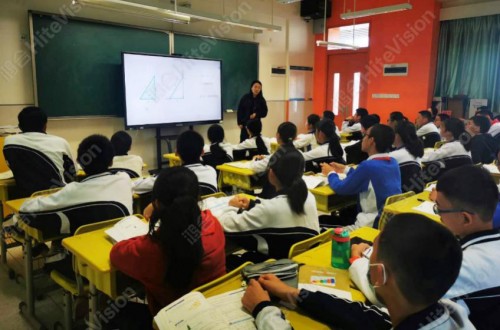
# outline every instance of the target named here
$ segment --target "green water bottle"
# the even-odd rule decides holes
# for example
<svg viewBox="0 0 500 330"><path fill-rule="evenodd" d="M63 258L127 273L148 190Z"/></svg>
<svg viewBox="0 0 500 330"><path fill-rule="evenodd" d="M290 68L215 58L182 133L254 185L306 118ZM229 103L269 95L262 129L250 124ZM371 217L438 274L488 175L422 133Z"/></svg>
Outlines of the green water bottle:
<svg viewBox="0 0 500 330"><path fill-rule="evenodd" d="M350 265L349 261L351 252L350 245L350 238L348 232L342 228L336 228L332 236L332 248L331 263L332 267L343 269L348 269Z"/></svg>

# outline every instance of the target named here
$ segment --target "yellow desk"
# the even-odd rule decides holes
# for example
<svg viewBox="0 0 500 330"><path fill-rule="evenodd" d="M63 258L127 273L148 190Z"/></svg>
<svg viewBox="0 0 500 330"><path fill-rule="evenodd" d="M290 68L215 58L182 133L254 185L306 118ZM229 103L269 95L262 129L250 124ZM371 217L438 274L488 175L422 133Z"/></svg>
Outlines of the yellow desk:
<svg viewBox="0 0 500 330"><path fill-rule="evenodd" d="M413 208L419 205L424 201L430 201L429 197L430 191L424 191L420 193L405 199L386 206L385 206L383 211L394 215L404 213L414 213L423 215L437 222L441 222L439 215L426 213L415 210Z"/></svg>
<svg viewBox="0 0 500 330"><path fill-rule="evenodd" d="M341 132L340 135L340 142L343 143L349 142L348 138L352 136L352 133L345 133Z"/></svg>
<svg viewBox="0 0 500 330"><path fill-rule="evenodd" d="M260 188L262 188L255 184L257 180L256 174L253 170L246 168L241 168L229 165L227 163L225 164L219 165L215 168L220 171L220 176L223 184L234 186L241 189L249 191ZM240 162L246 162L245 160Z"/></svg>
<svg viewBox="0 0 500 330"><path fill-rule="evenodd" d="M169 162L169 167L181 166L182 164L181 159L174 153L168 153L163 155L163 158L167 159Z"/></svg>
<svg viewBox="0 0 500 330"><path fill-rule="evenodd" d="M331 243L326 243L293 258L296 262L314 266L331 267L330 263L331 257ZM324 324L314 320L303 314L298 310L291 310L280 306L281 309L285 315L295 329L330 329L330 327ZM207 298L233 290L240 289L243 278L239 275L230 279L219 285L205 291L203 293ZM370 228L362 228L351 233L351 237L357 236L367 240L373 241L378 234L378 230ZM366 300L362 294L362 293L355 289L351 289L353 300L362 301ZM347 270L336 269L338 276L350 276Z"/></svg>
<svg viewBox="0 0 500 330"><path fill-rule="evenodd" d="M315 197L316 200L317 210L322 212L329 213L333 212L351 205L355 205L357 201L355 196L344 196L336 195L334 191L327 185L317 187L309 190Z"/></svg>

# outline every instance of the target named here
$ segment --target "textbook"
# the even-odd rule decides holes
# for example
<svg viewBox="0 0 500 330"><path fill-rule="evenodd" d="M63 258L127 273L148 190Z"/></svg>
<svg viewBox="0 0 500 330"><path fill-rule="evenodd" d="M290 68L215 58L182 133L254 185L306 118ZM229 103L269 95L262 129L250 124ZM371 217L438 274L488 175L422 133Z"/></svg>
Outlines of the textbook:
<svg viewBox="0 0 500 330"><path fill-rule="evenodd" d="M253 317L247 312L244 309L241 302L245 290L242 288L215 296L209 298L205 298L202 293L194 291L187 294L160 310L154 318L155 323L160 330L182 329L185 330L220 330L227 329L250 330L256 329Z"/></svg>
<svg viewBox="0 0 500 330"><path fill-rule="evenodd" d="M114 226L104 231L113 241L115 243L132 238L145 235L149 232L149 224L133 215L124 218L116 223Z"/></svg>

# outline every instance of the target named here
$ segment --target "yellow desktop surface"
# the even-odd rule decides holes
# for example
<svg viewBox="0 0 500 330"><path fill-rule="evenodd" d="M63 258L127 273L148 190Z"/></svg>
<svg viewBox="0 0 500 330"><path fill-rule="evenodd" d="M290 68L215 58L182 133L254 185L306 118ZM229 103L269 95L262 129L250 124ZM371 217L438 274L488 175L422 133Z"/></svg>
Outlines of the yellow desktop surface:
<svg viewBox="0 0 500 330"><path fill-rule="evenodd" d="M384 212L393 214L410 213L414 213L423 215L437 222L441 222L439 215L422 212L414 209L414 207L419 206L424 201L431 201L429 198L430 191L423 191L423 192L407 198L403 200L393 203L384 207Z"/></svg>
<svg viewBox="0 0 500 330"><path fill-rule="evenodd" d="M78 273L89 280L100 291L113 298L116 296L116 287L114 271L111 266L109 257L113 244L111 240L104 231L109 228L104 228L98 230L70 237L63 240L62 244L68 251L72 253L76 261Z"/></svg>
<svg viewBox="0 0 500 330"><path fill-rule="evenodd" d="M163 158L167 159L169 162L169 166L172 167L177 166L181 166L182 164L180 157L178 156L174 153L168 153L163 155Z"/></svg>

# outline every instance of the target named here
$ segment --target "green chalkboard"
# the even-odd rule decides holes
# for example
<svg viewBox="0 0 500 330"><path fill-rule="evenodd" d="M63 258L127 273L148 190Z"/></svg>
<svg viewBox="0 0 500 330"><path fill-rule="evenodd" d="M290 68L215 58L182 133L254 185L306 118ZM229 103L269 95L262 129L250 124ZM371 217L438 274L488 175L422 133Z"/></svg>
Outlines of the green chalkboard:
<svg viewBox="0 0 500 330"><path fill-rule="evenodd" d="M36 77L38 104L50 117L61 116L98 116L107 115L124 116L124 97L123 78L121 52L139 52L169 55L169 37L167 33L136 28L85 21L32 13L35 51Z"/></svg>
<svg viewBox="0 0 500 330"><path fill-rule="evenodd" d="M250 92L250 85L252 81L258 78L258 43L243 42L220 39L206 38L198 36L179 34L174 34L174 48L175 54L210 59L218 59L222 60L222 97L223 109L237 109L240 98L246 93Z"/></svg>

